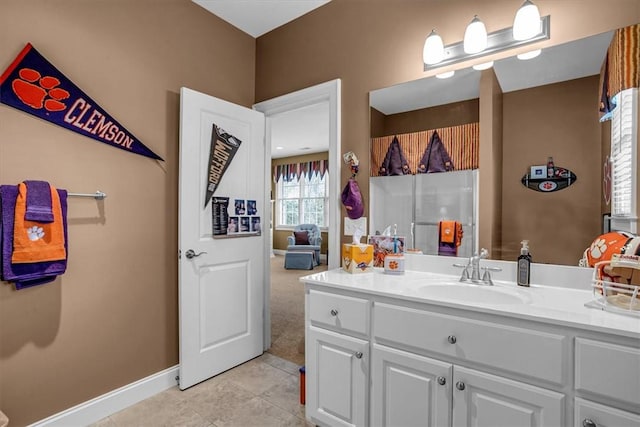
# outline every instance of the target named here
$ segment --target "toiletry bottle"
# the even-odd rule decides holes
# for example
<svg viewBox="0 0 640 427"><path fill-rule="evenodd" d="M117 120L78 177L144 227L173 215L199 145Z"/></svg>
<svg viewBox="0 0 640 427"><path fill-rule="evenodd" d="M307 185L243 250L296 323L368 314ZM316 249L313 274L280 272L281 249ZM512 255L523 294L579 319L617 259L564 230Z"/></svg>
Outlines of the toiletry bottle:
<svg viewBox="0 0 640 427"><path fill-rule="evenodd" d="M555 171L554 162L552 157L548 157L547 168L547 178L552 178L554 175Z"/></svg>
<svg viewBox="0 0 640 427"><path fill-rule="evenodd" d="M521 253L517 261L517 285L522 286L528 287L530 283L530 276L531 256L529 252L528 244L528 240L521 241L522 246L521 249Z"/></svg>

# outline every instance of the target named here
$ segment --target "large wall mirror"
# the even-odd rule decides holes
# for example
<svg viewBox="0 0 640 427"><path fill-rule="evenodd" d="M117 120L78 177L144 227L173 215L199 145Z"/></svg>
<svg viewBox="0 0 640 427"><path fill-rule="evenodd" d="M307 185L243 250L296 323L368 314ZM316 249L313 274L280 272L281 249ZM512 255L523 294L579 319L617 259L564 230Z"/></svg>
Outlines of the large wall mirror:
<svg viewBox="0 0 640 427"><path fill-rule="evenodd" d="M513 261L518 257L521 240L529 240L534 262L577 266L584 251L599 234L606 230L606 218L609 208L603 197L603 162L610 149L610 124L599 121L600 70L613 35L614 31L543 49L541 55L528 61L512 57L496 61L492 69L477 71L471 68L457 71L450 79L426 78L370 92L371 137L375 138L477 122L481 126L495 126L495 118L485 124L480 108L481 73L494 73L500 89L502 150L499 156L502 160L501 177L498 182L501 209L497 220L500 246L490 257ZM546 165L548 157L552 157L556 167L569 169L577 175L577 182L563 190L545 193L533 191L522 184L521 179L535 165ZM488 201L480 199L476 201L480 206ZM482 175L483 163L477 171Z"/></svg>

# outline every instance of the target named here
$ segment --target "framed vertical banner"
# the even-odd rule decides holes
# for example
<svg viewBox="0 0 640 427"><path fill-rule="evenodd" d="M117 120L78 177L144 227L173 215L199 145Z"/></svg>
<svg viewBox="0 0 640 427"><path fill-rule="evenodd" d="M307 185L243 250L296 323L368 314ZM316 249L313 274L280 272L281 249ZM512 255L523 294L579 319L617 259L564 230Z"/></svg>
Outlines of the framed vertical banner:
<svg viewBox="0 0 640 427"><path fill-rule="evenodd" d="M0 102L87 137L114 147L158 160L164 160L143 144L130 132L111 116L38 52L29 42L0 77Z"/></svg>

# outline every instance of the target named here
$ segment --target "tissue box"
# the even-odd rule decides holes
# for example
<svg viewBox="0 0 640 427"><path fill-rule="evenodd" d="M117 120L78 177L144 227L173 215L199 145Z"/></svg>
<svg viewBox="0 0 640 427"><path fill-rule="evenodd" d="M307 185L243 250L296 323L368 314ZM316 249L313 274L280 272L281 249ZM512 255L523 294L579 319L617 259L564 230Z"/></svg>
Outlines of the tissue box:
<svg viewBox="0 0 640 427"><path fill-rule="evenodd" d="M373 265L373 246L366 244L343 244L342 249L342 265L344 270L350 273L360 273L372 271Z"/></svg>
<svg viewBox="0 0 640 427"><path fill-rule="evenodd" d="M404 255L400 254L387 254L384 259L384 272L388 274L403 274L405 270L405 264Z"/></svg>

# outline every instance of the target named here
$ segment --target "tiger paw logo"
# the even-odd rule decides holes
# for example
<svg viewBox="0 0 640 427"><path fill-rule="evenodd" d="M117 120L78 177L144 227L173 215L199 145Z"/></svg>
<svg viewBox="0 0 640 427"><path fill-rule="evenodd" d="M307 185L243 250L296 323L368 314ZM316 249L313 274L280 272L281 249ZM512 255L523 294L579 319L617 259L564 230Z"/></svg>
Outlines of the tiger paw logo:
<svg viewBox="0 0 640 427"><path fill-rule="evenodd" d="M607 243L605 239L599 239L595 241L591 245L590 249L591 257L595 259L600 259L607 250Z"/></svg>
<svg viewBox="0 0 640 427"><path fill-rule="evenodd" d="M23 103L35 109L44 109L50 112L57 112L68 108L62 101L70 97L69 92L59 87L60 83L59 79L49 76L42 76L38 71L28 68L22 68L19 72L19 77L12 81L12 88L14 92Z"/></svg>
<svg viewBox="0 0 640 427"><path fill-rule="evenodd" d="M36 241L43 238L45 236L45 232L44 231L41 227L33 226L34 227L30 227L27 231L28 236L31 241Z"/></svg>

